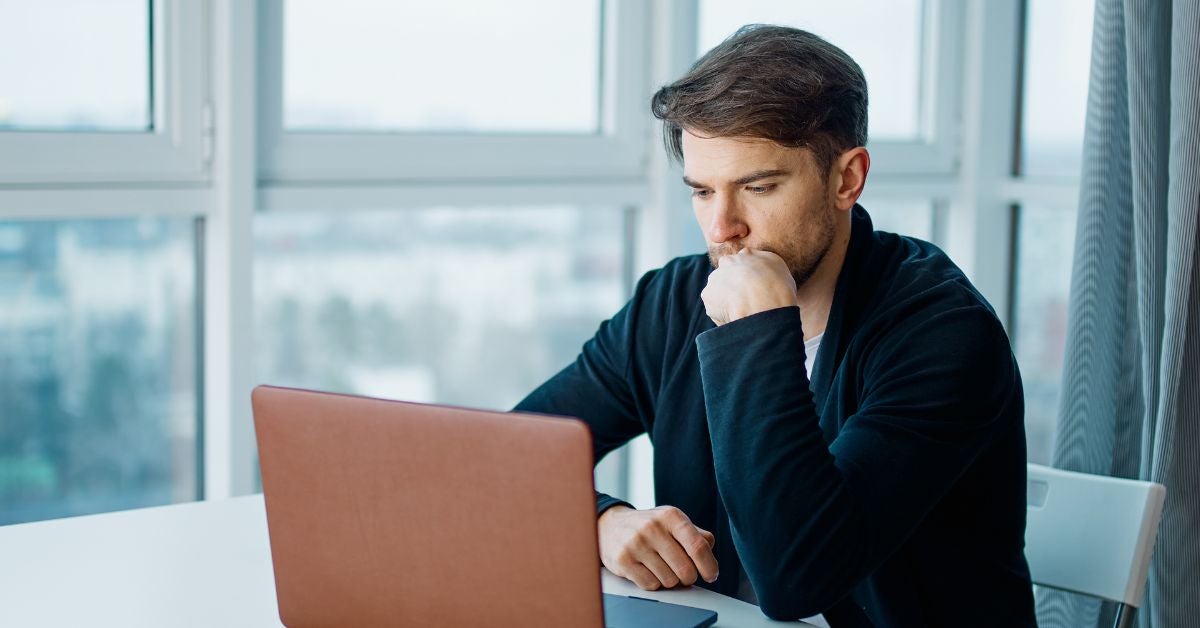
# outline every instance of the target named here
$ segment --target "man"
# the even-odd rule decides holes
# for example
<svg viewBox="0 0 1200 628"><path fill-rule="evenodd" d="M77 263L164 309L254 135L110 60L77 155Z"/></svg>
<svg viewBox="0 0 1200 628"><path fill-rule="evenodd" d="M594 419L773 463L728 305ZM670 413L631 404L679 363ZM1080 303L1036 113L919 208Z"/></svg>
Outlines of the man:
<svg viewBox="0 0 1200 628"><path fill-rule="evenodd" d="M794 619L822 613L833 626L1034 626L1032 592L1024 551L1026 464L1021 380L1004 330L986 301L939 249L925 242L873 230L867 212L857 204L871 164L866 144L867 92L861 69L844 52L808 32L776 26L748 26L709 52L683 77L655 94L651 109L663 122L667 148L680 161L710 253L677 259L642 278L631 301L587 343L578 359L519 403L517 410L578 416L592 428L596 460L638 434L648 432L654 445L657 509L640 510L606 495L597 494L600 553L605 567L647 589L695 584L757 602L769 618Z"/></svg>

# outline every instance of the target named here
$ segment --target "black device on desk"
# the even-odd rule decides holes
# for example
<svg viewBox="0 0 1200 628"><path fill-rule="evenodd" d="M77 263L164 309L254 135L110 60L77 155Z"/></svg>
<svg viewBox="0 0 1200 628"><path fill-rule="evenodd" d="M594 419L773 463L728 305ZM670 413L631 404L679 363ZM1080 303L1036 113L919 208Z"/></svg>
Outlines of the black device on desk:
<svg viewBox="0 0 1200 628"><path fill-rule="evenodd" d="M670 627L703 628L714 625L719 615L714 611L669 603L643 598L610 594L604 594L604 615L606 628Z"/></svg>

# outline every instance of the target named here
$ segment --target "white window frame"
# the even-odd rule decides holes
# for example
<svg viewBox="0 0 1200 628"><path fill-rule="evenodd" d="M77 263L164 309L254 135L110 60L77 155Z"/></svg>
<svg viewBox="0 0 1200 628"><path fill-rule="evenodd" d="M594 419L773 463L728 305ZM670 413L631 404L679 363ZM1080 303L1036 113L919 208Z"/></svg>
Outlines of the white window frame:
<svg viewBox="0 0 1200 628"><path fill-rule="evenodd" d="M203 31L195 26L204 21L203 3L185 0L151 0L153 33L153 130L131 132L18 131L4 132L0 147L0 184L168 182L203 182L207 177L203 80L196 80L204 72Z"/></svg>
<svg viewBox="0 0 1200 628"><path fill-rule="evenodd" d="M256 446L250 400L251 389L255 386L253 320L253 219L256 201L256 34L260 14L257 1L209 0L208 38L212 68L210 79L215 124L212 193L204 234L204 416L203 420L205 499L214 499L253 493L257 487Z"/></svg>

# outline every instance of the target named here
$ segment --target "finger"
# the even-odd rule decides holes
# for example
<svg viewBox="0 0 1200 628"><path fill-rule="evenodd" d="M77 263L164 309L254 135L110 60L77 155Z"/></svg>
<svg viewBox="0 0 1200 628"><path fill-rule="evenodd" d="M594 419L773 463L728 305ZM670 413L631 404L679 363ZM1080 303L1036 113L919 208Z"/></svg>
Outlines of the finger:
<svg viewBox="0 0 1200 628"><path fill-rule="evenodd" d="M661 583L657 577L648 569L640 563L634 563L624 569L623 574L618 574L637 585L640 589L651 591L661 588Z"/></svg>
<svg viewBox="0 0 1200 628"><path fill-rule="evenodd" d="M699 574L693 561L674 536L666 539L658 549L659 554L671 569L682 585L690 586L694 584Z"/></svg>
<svg viewBox="0 0 1200 628"><path fill-rule="evenodd" d="M714 582L719 574L719 566L712 550L715 544L715 539L712 534L690 525L690 531L685 529L683 533L677 534L677 539L680 545L691 559L702 578L707 582Z"/></svg>
<svg viewBox="0 0 1200 628"><path fill-rule="evenodd" d="M671 588L679 584L679 579L659 554L653 548L649 548L640 558L641 562L656 578L661 585L667 588Z"/></svg>
<svg viewBox="0 0 1200 628"><path fill-rule="evenodd" d="M712 549L715 544L715 539L712 534L694 525L684 512L671 507L664 516L671 523L669 528L674 539L690 558L692 563L707 582L714 582L718 573L718 565Z"/></svg>

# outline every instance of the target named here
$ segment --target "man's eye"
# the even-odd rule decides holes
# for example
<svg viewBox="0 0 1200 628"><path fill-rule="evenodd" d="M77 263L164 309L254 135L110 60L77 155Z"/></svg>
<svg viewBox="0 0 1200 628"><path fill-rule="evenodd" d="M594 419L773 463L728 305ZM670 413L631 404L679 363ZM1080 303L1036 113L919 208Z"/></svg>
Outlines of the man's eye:
<svg viewBox="0 0 1200 628"><path fill-rule="evenodd" d="M775 185L766 185L762 186L747 186L747 190L755 194L765 194L769 192L774 189Z"/></svg>
<svg viewBox="0 0 1200 628"><path fill-rule="evenodd" d="M707 198L712 194L712 190L702 189L698 189L694 188L692 192L692 196L698 198L702 199Z"/></svg>

